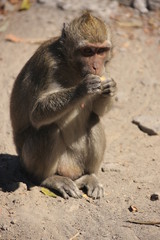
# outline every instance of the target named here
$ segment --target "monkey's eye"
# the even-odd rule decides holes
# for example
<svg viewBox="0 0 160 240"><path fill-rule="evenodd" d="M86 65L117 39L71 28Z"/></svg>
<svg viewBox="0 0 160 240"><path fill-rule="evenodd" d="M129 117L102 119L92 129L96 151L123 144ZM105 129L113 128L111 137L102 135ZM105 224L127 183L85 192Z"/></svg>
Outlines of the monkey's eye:
<svg viewBox="0 0 160 240"><path fill-rule="evenodd" d="M97 54L102 54L108 51L109 51L110 48L106 48L108 47L104 48L99 48L97 52Z"/></svg>
<svg viewBox="0 0 160 240"><path fill-rule="evenodd" d="M91 49L93 48L85 47L87 48L82 48L81 50L81 54L85 57L93 56L95 54L93 50Z"/></svg>

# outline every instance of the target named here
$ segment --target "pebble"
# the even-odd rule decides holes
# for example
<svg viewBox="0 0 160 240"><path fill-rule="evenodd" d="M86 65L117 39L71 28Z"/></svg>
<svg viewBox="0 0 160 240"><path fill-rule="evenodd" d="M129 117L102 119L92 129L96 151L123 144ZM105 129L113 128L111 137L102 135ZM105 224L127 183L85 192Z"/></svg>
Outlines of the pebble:
<svg viewBox="0 0 160 240"><path fill-rule="evenodd" d="M159 200L159 194L155 193L151 195L150 198L151 201L155 201Z"/></svg>
<svg viewBox="0 0 160 240"><path fill-rule="evenodd" d="M4 231L8 230L8 229L7 225L1 225L0 228L0 230Z"/></svg>

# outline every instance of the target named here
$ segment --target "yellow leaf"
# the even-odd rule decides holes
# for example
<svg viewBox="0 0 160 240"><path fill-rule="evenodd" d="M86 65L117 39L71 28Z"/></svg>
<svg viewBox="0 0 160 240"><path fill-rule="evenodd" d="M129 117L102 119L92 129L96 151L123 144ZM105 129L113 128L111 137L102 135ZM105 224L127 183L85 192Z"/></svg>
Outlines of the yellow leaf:
<svg viewBox="0 0 160 240"><path fill-rule="evenodd" d="M57 197L57 195L53 193L53 192L48 189L44 187L42 187L40 191L45 195L55 198Z"/></svg>
<svg viewBox="0 0 160 240"><path fill-rule="evenodd" d="M23 0L20 7L20 10L28 10L30 7L30 0Z"/></svg>
<svg viewBox="0 0 160 240"><path fill-rule="evenodd" d="M87 202L91 202L91 199L85 194L83 194L82 197L86 199Z"/></svg>

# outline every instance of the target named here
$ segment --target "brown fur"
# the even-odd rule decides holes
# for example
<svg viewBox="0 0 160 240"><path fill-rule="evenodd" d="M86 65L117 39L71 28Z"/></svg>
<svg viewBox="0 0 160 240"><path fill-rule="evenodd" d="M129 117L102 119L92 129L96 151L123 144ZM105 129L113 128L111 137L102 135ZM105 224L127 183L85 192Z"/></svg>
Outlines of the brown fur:
<svg viewBox="0 0 160 240"><path fill-rule="evenodd" d="M66 28L66 34L68 34L67 36L68 38L68 35L75 39L75 36L81 38L78 40L86 40L91 43L102 43L107 39L108 39L109 28L107 27L105 23L104 23L99 19L95 17L93 17L90 13L86 12L86 13L81 16L82 17L77 18L70 23Z"/></svg>
<svg viewBox="0 0 160 240"><path fill-rule="evenodd" d="M110 104L111 100L110 95L115 91L115 83L112 79L101 82L99 76L103 75L110 50L107 46L106 41L111 41L107 34L107 26L100 20L86 13L79 18L74 20L67 28L62 30L62 35L58 38L50 40L41 45L35 53L25 65L16 79L11 96L10 109L14 140L17 151L26 170L43 185L59 191L65 199L69 196L76 197L80 197L81 195L78 188L86 187L88 190L88 195L94 198L98 198L103 196L103 188L98 182L96 175L102 160L105 148L105 139L104 130L99 116L103 114ZM91 51L93 50L92 56L84 56L79 48L84 39L88 42L85 46ZM102 53L98 54L93 51L103 50L104 46L107 49ZM73 41L74 45L72 51L70 46ZM76 49L76 42L79 43ZM89 47L92 42L92 48Z"/></svg>

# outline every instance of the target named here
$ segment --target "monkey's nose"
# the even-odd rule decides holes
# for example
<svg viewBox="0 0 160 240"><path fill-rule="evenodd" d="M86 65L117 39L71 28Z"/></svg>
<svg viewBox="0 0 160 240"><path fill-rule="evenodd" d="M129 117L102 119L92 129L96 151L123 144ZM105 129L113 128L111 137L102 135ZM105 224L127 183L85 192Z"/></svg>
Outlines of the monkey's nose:
<svg viewBox="0 0 160 240"><path fill-rule="evenodd" d="M97 67L99 66L92 66L92 68L93 74L98 75L99 74L99 70L101 70Z"/></svg>
<svg viewBox="0 0 160 240"><path fill-rule="evenodd" d="M98 67L96 63L95 62L92 66L93 73L96 74L98 71Z"/></svg>
<svg viewBox="0 0 160 240"><path fill-rule="evenodd" d="M96 73L97 68L95 66L91 67L93 68L93 72Z"/></svg>

